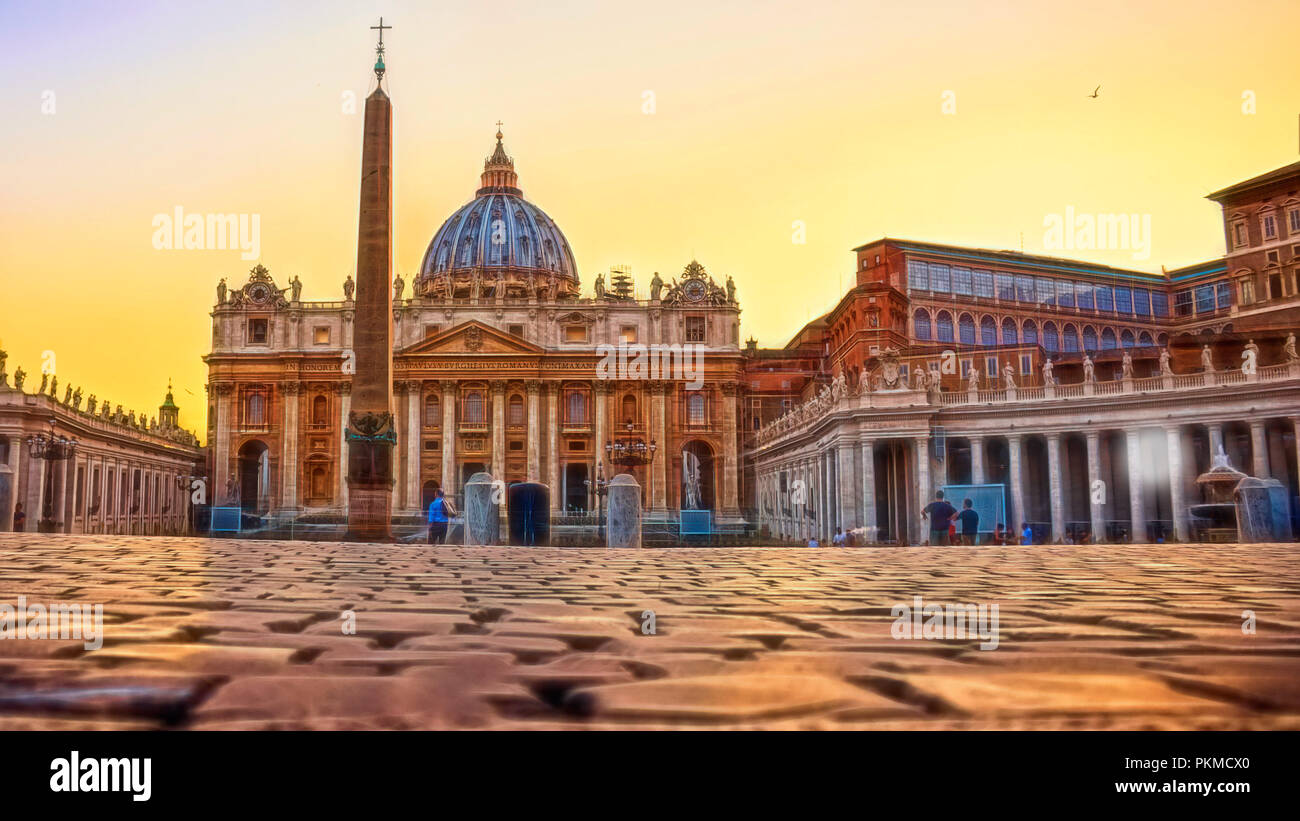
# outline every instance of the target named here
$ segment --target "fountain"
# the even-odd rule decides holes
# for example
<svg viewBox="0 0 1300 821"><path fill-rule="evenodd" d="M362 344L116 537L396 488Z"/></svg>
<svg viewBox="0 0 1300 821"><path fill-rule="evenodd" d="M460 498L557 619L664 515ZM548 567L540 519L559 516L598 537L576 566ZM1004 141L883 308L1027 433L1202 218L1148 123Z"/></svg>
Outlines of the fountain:
<svg viewBox="0 0 1300 821"><path fill-rule="evenodd" d="M1189 506L1190 525L1195 541L1226 543L1238 541L1237 510L1233 492L1240 481L1248 476L1230 465L1227 454L1220 445L1219 452L1213 457L1211 469L1197 477L1196 484L1202 487L1206 502Z"/></svg>

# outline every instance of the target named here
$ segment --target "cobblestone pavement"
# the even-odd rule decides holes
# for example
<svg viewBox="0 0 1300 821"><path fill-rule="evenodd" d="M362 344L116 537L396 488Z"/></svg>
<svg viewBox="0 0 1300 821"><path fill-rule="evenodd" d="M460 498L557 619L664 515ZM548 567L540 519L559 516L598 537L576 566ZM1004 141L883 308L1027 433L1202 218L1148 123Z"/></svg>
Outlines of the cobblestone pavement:
<svg viewBox="0 0 1300 821"><path fill-rule="evenodd" d="M328 543L1 534L0 603L103 603L104 645L90 651L78 640L0 640L0 730L171 727L201 729L528 728L861 728L1300 729L1300 579L1296 544L1272 545L817 549L674 549L670 550L480 549ZM980 651L980 638L894 639L892 607L920 595L925 603L999 605L999 647ZM1243 634L1243 610L1256 614L1256 634ZM344 635L342 611L355 612L355 635ZM654 612L656 634L641 633L646 610Z"/></svg>

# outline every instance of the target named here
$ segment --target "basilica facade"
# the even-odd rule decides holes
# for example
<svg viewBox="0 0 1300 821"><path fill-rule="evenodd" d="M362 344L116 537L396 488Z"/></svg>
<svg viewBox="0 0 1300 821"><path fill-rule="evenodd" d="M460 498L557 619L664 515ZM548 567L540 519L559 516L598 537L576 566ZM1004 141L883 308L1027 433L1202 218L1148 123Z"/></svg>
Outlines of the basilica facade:
<svg viewBox="0 0 1300 821"><path fill-rule="evenodd" d="M524 196L500 131L473 198L436 229L416 275L392 281L392 364L397 440L393 469L395 516L417 517L439 488L455 497L471 475L482 470L508 482L539 481L549 485L555 515L592 511L599 479L630 471L640 483L645 510L666 515L684 506L712 510L719 522L740 517L740 393L746 361L739 344L739 307L730 278L720 284L695 260L667 283L656 273L642 297L625 271L598 274L584 296L572 249L554 219ZM355 287L350 277L332 299L306 300L298 276L279 282L260 265L243 282L219 284L208 363L209 468L218 502L275 518L318 517L322 522L347 513L347 436L353 366ZM621 439L656 445L649 465L613 466L609 455Z"/></svg>

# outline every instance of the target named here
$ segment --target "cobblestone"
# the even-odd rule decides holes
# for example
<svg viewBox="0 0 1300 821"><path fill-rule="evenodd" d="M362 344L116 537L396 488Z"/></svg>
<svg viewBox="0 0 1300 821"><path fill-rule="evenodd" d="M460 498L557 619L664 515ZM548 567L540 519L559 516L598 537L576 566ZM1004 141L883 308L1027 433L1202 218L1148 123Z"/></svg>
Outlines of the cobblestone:
<svg viewBox="0 0 1300 821"><path fill-rule="evenodd" d="M971 548L602 550L446 547L0 533L0 604L103 604L104 644L97 650L68 639L0 641L0 729L536 729L703 728L1300 729L1300 562L1296 545L1117 545ZM998 649L980 650L981 638L894 639L891 608L919 596L928 604L999 605ZM655 633L643 634L644 611L654 611ZM1255 634L1242 631L1245 610L1255 613Z"/></svg>

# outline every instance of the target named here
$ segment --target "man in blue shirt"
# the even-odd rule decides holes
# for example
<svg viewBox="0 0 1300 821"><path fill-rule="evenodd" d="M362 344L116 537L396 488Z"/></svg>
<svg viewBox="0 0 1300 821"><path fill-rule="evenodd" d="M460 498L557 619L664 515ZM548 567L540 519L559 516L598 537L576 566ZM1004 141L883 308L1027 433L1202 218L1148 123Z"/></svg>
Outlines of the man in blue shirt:
<svg viewBox="0 0 1300 821"><path fill-rule="evenodd" d="M933 501L922 510L922 519L929 517L930 533L929 545L945 545L949 544L948 532L951 521L957 513L956 509L944 499L944 491L937 491Z"/></svg>
<svg viewBox="0 0 1300 821"><path fill-rule="evenodd" d="M455 515L456 511L451 501L445 497L441 488L436 491L435 499L431 503L428 510L428 522L429 528L428 543L432 545L443 543L447 533L449 517Z"/></svg>
<svg viewBox="0 0 1300 821"><path fill-rule="evenodd" d="M963 510L955 516L960 527L960 536L962 545L974 546L977 542L979 515L973 508L973 501L968 498L963 500Z"/></svg>

